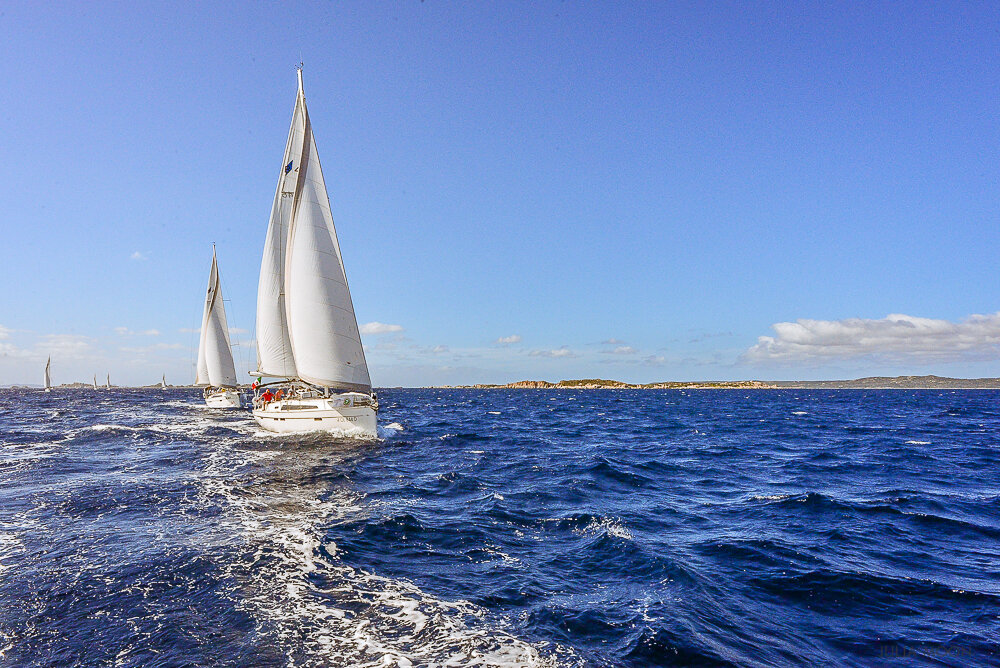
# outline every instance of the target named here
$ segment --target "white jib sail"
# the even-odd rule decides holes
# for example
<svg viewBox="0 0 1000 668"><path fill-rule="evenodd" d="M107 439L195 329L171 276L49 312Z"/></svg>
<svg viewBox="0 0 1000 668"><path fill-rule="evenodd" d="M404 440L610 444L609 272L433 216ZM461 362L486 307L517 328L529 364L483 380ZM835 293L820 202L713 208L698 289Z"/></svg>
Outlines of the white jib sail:
<svg viewBox="0 0 1000 668"><path fill-rule="evenodd" d="M208 385L216 387L234 387L238 385L231 348L215 252L213 248L213 256L202 324L199 349L196 385Z"/></svg>
<svg viewBox="0 0 1000 668"><path fill-rule="evenodd" d="M93 380L93 389L98 389L98 385L96 379L96 375L95 373Z"/></svg>
<svg viewBox="0 0 1000 668"><path fill-rule="evenodd" d="M50 371L51 357L49 357L46 364L44 374L44 385L45 389L51 389L51 384Z"/></svg>
<svg viewBox="0 0 1000 668"><path fill-rule="evenodd" d="M288 328L298 378L322 386L366 392L371 391L371 384L335 229L327 191L305 102L300 73L296 111L301 106L304 119L304 137L293 201L285 263L285 305Z"/></svg>
<svg viewBox="0 0 1000 668"><path fill-rule="evenodd" d="M290 342L286 317L284 276L289 226L302 150L306 116L301 79L274 199L265 242L258 288L256 331L258 357L257 373L271 376L292 378L296 377L296 367Z"/></svg>

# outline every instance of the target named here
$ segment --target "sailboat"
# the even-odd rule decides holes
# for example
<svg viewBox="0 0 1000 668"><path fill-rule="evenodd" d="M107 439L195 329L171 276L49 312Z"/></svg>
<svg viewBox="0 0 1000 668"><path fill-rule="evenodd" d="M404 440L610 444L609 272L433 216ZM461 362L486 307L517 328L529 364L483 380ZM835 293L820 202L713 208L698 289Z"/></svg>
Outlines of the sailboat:
<svg viewBox="0 0 1000 668"><path fill-rule="evenodd" d="M239 408L241 404L227 324L215 249L213 245L213 255L202 323L195 384L205 387L204 394L206 404L213 408Z"/></svg>
<svg viewBox="0 0 1000 668"><path fill-rule="evenodd" d="M96 373L93 378L93 389L97 390L98 388L98 386L96 378Z"/></svg>
<svg viewBox="0 0 1000 668"><path fill-rule="evenodd" d="M51 382L50 371L51 357L49 356L45 367L44 374L44 392L51 392Z"/></svg>
<svg viewBox="0 0 1000 668"><path fill-rule="evenodd" d="M165 381L165 374L163 374L161 378L161 389L165 390L167 389L167 385Z"/></svg>
<svg viewBox="0 0 1000 668"><path fill-rule="evenodd" d="M111 389L110 378L110 374L108 373L106 381L106 389Z"/></svg>
<svg viewBox="0 0 1000 668"><path fill-rule="evenodd" d="M296 100L266 236L259 281L256 323L258 369L251 374L277 379L255 388L253 415L262 428L277 432L334 431L375 438L378 404L371 383L305 99L300 64Z"/></svg>

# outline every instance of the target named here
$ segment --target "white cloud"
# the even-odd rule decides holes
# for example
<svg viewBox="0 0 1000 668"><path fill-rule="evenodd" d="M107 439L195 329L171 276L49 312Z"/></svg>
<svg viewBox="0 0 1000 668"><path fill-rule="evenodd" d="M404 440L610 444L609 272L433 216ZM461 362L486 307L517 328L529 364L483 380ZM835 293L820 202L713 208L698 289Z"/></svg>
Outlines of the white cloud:
<svg viewBox="0 0 1000 668"><path fill-rule="evenodd" d="M10 329L0 325L0 339L4 339L9 338L10 333Z"/></svg>
<svg viewBox="0 0 1000 668"><path fill-rule="evenodd" d="M651 355L646 357L642 359L644 365L651 366L660 366L664 365L667 361L666 357L662 356Z"/></svg>
<svg viewBox="0 0 1000 668"><path fill-rule="evenodd" d="M611 345L615 345L624 344L625 342L619 339L615 338L610 338L601 342L602 344Z"/></svg>
<svg viewBox="0 0 1000 668"><path fill-rule="evenodd" d="M531 356L555 358L567 358L576 357L577 355L570 350L566 345L557 349L545 350L533 350L528 354Z"/></svg>
<svg viewBox="0 0 1000 668"><path fill-rule="evenodd" d="M115 327L114 330L119 336L133 336L137 335L142 336L159 336L160 332L155 329L150 329L137 332L131 330L126 327Z"/></svg>
<svg viewBox="0 0 1000 668"><path fill-rule="evenodd" d="M449 351L449 347L445 345L440 345L440 344L433 347L431 351L433 353L443 353Z"/></svg>
<svg viewBox="0 0 1000 668"><path fill-rule="evenodd" d="M88 337L69 334L51 334L43 336L41 340L36 343L35 347L44 354L74 359L90 356L93 341Z"/></svg>
<svg viewBox="0 0 1000 668"><path fill-rule="evenodd" d="M601 351L606 354L625 355L633 355L637 353L637 349L630 346L618 346L611 350Z"/></svg>
<svg viewBox="0 0 1000 668"><path fill-rule="evenodd" d="M200 333L200 327L198 328L180 328L178 331L181 333Z"/></svg>
<svg viewBox="0 0 1000 668"><path fill-rule="evenodd" d="M178 343L169 344L167 343L158 343L149 346L141 347L124 347L120 348L121 351L136 354L147 354L152 352L168 350L182 350L188 347Z"/></svg>
<svg viewBox="0 0 1000 668"><path fill-rule="evenodd" d="M146 255L145 255L139 251L135 251L131 254L130 259L134 261L144 261L148 259Z"/></svg>
<svg viewBox="0 0 1000 668"><path fill-rule="evenodd" d="M496 344L503 345L508 345L522 342L522 336L514 334L514 335L499 337L495 342Z"/></svg>
<svg viewBox="0 0 1000 668"><path fill-rule="evenodd" d="M776 336L763 336L740 357L742 362L790 362L816 360L878 358L905 360L952 361L964 358L1000 357L1000 313L988 315L972 315L961 322L923 318L900 314L891 314L882 319L865 319L855 318L833 321L800 319L795 322L782 322L771 325Z"/></svg>
<svg viewBox="0 0 1000 668"><path fill-rule="evenodd" d="M367 334L376 335L395 332L400 332L404 329L402 326L395 324L387 324L375 321L361 325L360 330L360 334Z"/></svg>

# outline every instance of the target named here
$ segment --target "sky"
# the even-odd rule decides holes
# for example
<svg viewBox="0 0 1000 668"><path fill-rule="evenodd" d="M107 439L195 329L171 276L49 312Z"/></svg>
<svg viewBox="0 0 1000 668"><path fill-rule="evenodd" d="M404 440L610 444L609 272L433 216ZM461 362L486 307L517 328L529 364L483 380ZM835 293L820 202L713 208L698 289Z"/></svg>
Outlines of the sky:
<svg viewBox="0 0 1000 668"><path fill-rule="evenodd" d="M115 384L191 383L213 242L240 375L254 366L254 313L262 247L295 97L295 66L302 60L306 96L373 383L384 387L600 377L627 381L832 378L927 373L965 377L1000 376L1000 297L996 275L1000 230L1000 8L996 3L511 2L49 3L13 1L0 4L0 257L0 385L40 382L49 355L55 384L111 375Z"/></svg>

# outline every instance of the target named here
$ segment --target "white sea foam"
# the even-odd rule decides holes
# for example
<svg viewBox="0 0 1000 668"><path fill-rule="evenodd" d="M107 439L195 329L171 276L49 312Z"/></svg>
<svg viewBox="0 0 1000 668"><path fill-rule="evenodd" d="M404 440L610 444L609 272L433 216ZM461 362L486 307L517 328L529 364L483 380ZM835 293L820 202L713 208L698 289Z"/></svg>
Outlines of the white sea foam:
<svg viewBox="0 0 1000 668"><path fill-rule="evenodd" d="M611 536L628 540L633 540L633 536L624 524L619 518L609 517L601 517L593 520L582 529L576 532L590 534L605 533Z"/></svg>
<svg viewBox="0 0 1000 668"><path fill-rule="evenodd" d="M258 621L258 633L283 649L289 666L348 665L362 667L407 666L550 666L581 663L566 650L528 643L506 631L501 620L489 620L486 610L465 601L445 601L431 597L409 582L383 577L345 564L338 559L336 545L322 537L322 527L334 521L365 516L370 511L350 488L329 490L302 485L291 486L286 482L309 479L301 473L311 465L310 457L329 459L330 452L276 451L267 455L273 479L253 481L253 486L242 486L254 473L254 466L242 467L238 462L253 461L264 453L221 446L211 454L202 480L205 497L224 502L232 510L227 520L245 545L240 557L228 565L229 574L238 584L232 595L234 602ZM498 559L513 559L498 551Z"/></svg>
<svg viewBox="0 0 1000 668"><path fill-rule="evenodd" d="M403 426L397 422L393 422L386 425L377 425L378 437L384 439L393 437L404 431Z"/></svg>
<svg viewBox="0 0 1000 668"><path fill-rule="evenodd" d="M905 441L905 444L920 445L929 445L932 443L928 441L907 440L909 441Z"/></svg>
<svg viewBox="0 0 1000 668"><path fill-rule="evenodd" d="M803 411L792 411L792 415L807 415L808 413L809 412Z"/></svg>
<svg viewBox="0 0 1000 668"><path fill-rule="evenodd" d="M761 501L778 501L787 499L792 497L792 494L775 494L773 495L755 495L750 497L750 500Z"/></svg>

